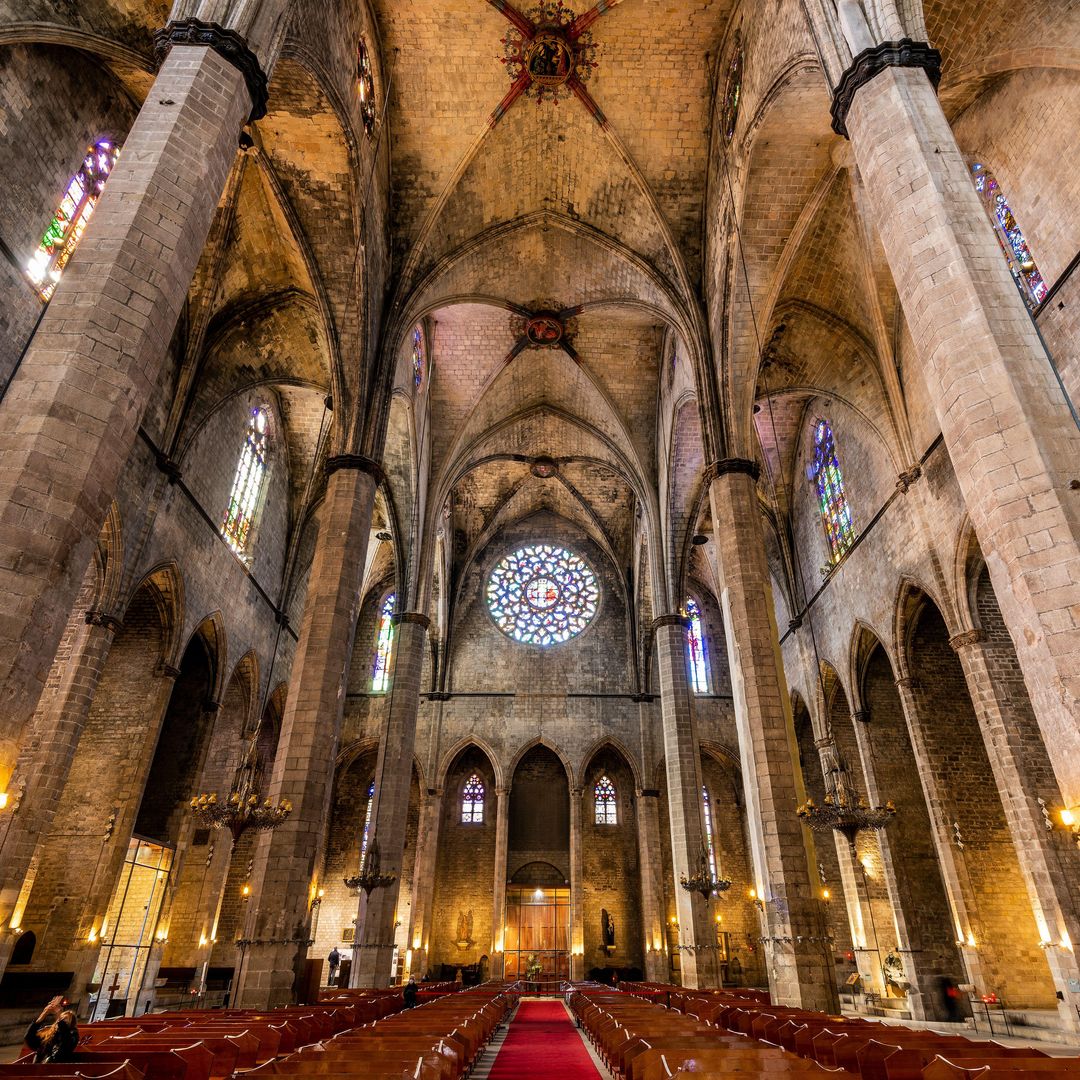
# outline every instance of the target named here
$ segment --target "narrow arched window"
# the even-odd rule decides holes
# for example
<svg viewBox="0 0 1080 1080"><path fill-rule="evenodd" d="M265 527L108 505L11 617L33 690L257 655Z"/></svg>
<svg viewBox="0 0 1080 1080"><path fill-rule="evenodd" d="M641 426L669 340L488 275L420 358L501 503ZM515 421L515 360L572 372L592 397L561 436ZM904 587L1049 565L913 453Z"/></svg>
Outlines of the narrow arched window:
<svg viewBox="0 0 1080 1080"><path fill-rule="evenodd" d="M485 792L484 785L478 774L473 773L466 782L463 789L461 823L480 824L484 822L484 804Z"/></svg>
<svg viewBox="0 0 1080 1080"><path fill-rule="evenodd" d="M367 791L367 798L364 822L361 839L360 854L360 869L362 870L368 847L373 809L375 790L375 784L373 779L369 785Z"/></svg>
<svg viewBox="0 0 1080 1080"><path fill-rule="evenodd" d="M614 785L607 775L603 775L596 783L594 788L595 808L595 824L600 825L617 825L617 809L616 790Z"/></svg>
<svg viewBox="0 0 1080 1080"><path fill-rule="evenodd" d="M1048 289L1036 264L1029 245L995 176L982 163L975 163L971 166L976 188L982 197L984 205L993 225L1008 265L1020 291L1029 307L1035 310L1048 296Z"/></svg>
<svg viewBox="0 0 1080 1080"><path fill-rule="evenodd" d="M107 140L100 140L88 148L80 169L70 181L63 198L27 267L27 273L42 300L50 300L65 267L76 249L119 154L119 148Z"/></svg>
<svg viewBox="0 0 1080 1080"><path fill-rule="evenodd" d="M264 487L268 459L269 411L264 407L255 407L250 412L247 432L238 463L228 505L221 528L222 535L233 551L240 555L247 553L252 537L251 532Z"/></svg>
<svg viewBox="0 0 1080 1080"><path fill-rule="evenodd" d="M687 630L687 647L690 666L692 686L695 693L704 694L708 692L708 666L705 641L703 633L700 607L692 597L685 600L685 613L689 623Z"/></svg>
<svg viewBox="0 0 1080 1080"><path fill-rule="evenodd" d="M414 384L417 390L421 387L424 377L426 362L423 332L421 326L417 325L414 329L412 337L412 361Z"/></svg>
<svg viewBox="0 0 1080 1080"><path fill-rule="evenodd" d="M707 787L703 786L702 790L704 833L705 844L709 862L710 872L713 879L718 879L718 865L716 860L711 805L711 801Z"/></svg>
<svg viewBox="0 0 1080 1080"><path fill-rule="evenodd" d="M366 134L370 136L374 132L376 121L375 89L371 63L367 46L365 40L361 39L358 44L357 53L357 80L360 114Z"/></svg>
<svg viewBox="0 0 1080 1080"><path fill-rule="evenodd" d="M816 487L819 509L833 562L837 562L850 548L855 538L851 514L845 494L843 475L837 455L833 433L827 420L820 419L815 426L812 477Z"/></svg>
<svg viewBox="0 0 1080 1080"><path fill-rule="evenodd" d="M393 617L396 604L396 593L390 593L384 600L381 608L376 641L376 646L372 680L372 691L376 693L386 692L389 684L389 665L393 643Z"/></svg>

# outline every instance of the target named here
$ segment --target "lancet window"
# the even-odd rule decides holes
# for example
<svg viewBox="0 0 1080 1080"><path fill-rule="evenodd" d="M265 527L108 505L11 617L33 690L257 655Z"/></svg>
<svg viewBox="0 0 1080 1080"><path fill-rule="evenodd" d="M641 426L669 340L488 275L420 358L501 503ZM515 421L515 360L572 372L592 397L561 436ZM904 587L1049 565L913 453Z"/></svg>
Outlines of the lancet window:
<svg viewBox="0 0 1080 1080"><path fill-rule="evenodd" d="M617 825L617 803L615 786L607 775L603 775L596 783L594 788L595 810L595 824L600 825Z"/></svg>
<svg viewBox="0 0 1080 1080"><path fill-rule="evenodd" d="M248 428L238 463L228 504L221 527L222 536L235 553L243 556L250 547L253 526L263 492L267 470L270 422L268 409L262 406L251 409L248 421Z"/></svg>
<svg viewBox="0 0 1080 1080"><path fill-rule="evenodd" d="M372 679L372 691L376 693L385 693L389 685L389 666L393 643L393 619L396 603L396 593L390 593L384 600L380 610L380 617L377 631L375 656Z"/></svg>
<svg viewBox="0 0 1080 1080"><path fill-rule="evenodd" d="M833 562L837 562L850 548L854 540L854 531L852 517L845 493L843 474L837 455L833 432L827 420L820 419L815 426L812 477L816 487L819 509Z"/></svg>
<svg viewBox="0 0 1080 1080"><path fill-rule="evenodd" d="M469 824L481 824L484 820L484 812L485 790L482 780L478 774L473 773L466 782L463 789L461 822Z"/></svg>

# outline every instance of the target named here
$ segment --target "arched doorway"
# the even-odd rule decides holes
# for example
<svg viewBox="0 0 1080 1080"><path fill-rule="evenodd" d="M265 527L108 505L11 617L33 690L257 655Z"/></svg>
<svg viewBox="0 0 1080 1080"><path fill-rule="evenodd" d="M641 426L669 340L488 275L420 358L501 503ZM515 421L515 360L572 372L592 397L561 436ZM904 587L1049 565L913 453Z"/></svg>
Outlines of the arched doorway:
<svg viewBox="0 0 1080 1080"><path fill-rule="evenodd" d="M515 769L510 802L508 850L508 883L504 929L504 973L506 980L522 979L537 988L554 988L571 974L570 815L568 778L564 766L555 753L543 746L535 746L525 754Z"/></svg>

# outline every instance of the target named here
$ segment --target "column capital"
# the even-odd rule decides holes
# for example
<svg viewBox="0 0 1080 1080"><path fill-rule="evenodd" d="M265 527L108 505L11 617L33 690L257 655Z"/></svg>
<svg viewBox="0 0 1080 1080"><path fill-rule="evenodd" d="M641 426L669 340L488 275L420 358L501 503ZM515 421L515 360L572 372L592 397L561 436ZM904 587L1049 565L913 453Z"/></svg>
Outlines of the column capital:
<svg viewBox="0 0 1080 1080"><path fill-rule="evenodd" d="M857 92L885 69L892 67L923 68L935 89L941 81L941 53L927 43L905 38L898 41L886 41L863 51L856 56L851 65L844 73L834 91L831 110L833 131L845 138L849 137L846 125L847 117Z"/></svg>
<svg viewBox="0 0 1080 1080"><path fill-rule="evenodd" d="M442 702L450 700L452 696L450 692L446 691L432 691L421 695L431 701Z"/></svg>
<svg viewBox="0 0 1080 1080"><path fill-rule="evenodd" d="M176 679L181 673L180 669L163 661L158 664L154 674L158 677L172 679Z"/></svg>
<svg viewBox="0 0 1080 1080"><path fill-rule="evenodd" d="M638 798L660 798L660 790L656 788L642 788L636 793Z"/></svg>
<svg viewBox="0 0 1080 1080"><path fill-rule="evenodd" d="M113 633L118 632L123 626L122 618L97 610L92 609L85 612L85 620L87 625L101 627Z"/></svg>
<svg viewBox="0 0 1080 1080"><path fill-rule="evenodd" d="M354 470L366 473L374 479L377 485L382 484L385 480L385 474L381 466L373 460L362 455L354 454L341 454L328 457L325 466L325 473L328 478L336 472L344 470Z"/></svg>
<svg viewBox="0 0 1080 1080"><path fill-rule="evenodd" d="M922 475L922 465L916 464L909 469L898 474L897 484L897 488L901 493L905 493L919 480Z"/></svg>
<svg viewBox="0 0 1080 1080"><path fill-rule="evenodd" d="M958 653L966 647L984 642L985 638L984 632L978 628L973 629L956 634L949 638L948 642L953 651Z"/></svg>
<svg viewBox="0 0 1080 1080"><path fill-rule="evenodd" d="M869 724L871 717L868 709L863 708L861 709L853 710L851 714L852 721L856 723Z"/></svg>
<svg viewBox="0 0 1080 1080"><path fill-rule="evenodd" d="M412 624L417 625L426 631L430 626L430 618L425 614L417 612L404 612L391 617L391 621L392 625L406 624Z"/></svg>
<svg viewBox="0 0 1080 1080"><path fill-rule="evenodd" d="M900 690L915 690L919 685L918 680L914 677L910 676L902 676L894 680L896 687Z"/></svg>
<svg viewBox="0 0 1080 1080"><path fill-rule="evenodd" d="M656 695L651 693L642 692L631 694L631 700L635 703L653 703L656 699Z"/></svg>
<svg viewBox="0 0 1080 1080"><path fill-rule="evenodd" d="M155 54L160 64L174 45L209 47L240 72L244 79L252 101L249 123L266 116L268 96L268 79L255 54L249 47L244 37L237 32L213 22L208 22L193 17L171 22L154 34Z"/></svg>
<svg viewBox="0 0 1080 1080"><path fill-rule="evenodd" d="M715 460L706 468L706 484L723 475L738 474L748 475L756 482L760 476L760 467L757 462L750 459L734 457Z"/></svg>
<svg viewBox="0 0 1080 1080"><path fill-rule="evenodd" d="M660 628L668 626L678 626L684 629L688 629L690 625L689 619L684 615L677 613L659 615L651 622L651 629L655 631Z"/></svg>

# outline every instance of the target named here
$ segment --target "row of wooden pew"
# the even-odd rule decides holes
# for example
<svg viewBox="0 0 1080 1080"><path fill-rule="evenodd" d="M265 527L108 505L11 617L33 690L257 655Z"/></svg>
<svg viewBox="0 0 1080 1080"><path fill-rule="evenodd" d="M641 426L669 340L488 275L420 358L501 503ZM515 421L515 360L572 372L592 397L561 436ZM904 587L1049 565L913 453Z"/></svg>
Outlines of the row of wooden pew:
<svg viewBox="0 0 1080 1080"><path fill-rule="evenodd" d="M624 993L587 992L575 996L572 1006L599 1050L625 1080L663 1080L680 1072L705 1072L719 1076L742 1071L789 1074L851 1073L867 1080L951 1080L966 1077L1024 1076L1037 1080L1055 1080L1080 1073L1080 1058L1051 1058L1041 1051L875 1022L771 1005L758 993L723 991L693 991L653 984L624 984Z"/></svg>
<svg viewBox="0 0 1080 1080"><path fill-rule="evenodd" d="M486 986L446 995L306 1047L293 1054L277 1058L244 1075L243 1080L260 1080L265 1076L313 1080L331 1077L377 1080L460 1080L470 1069L513 1005L511 996L498 987Z"/></svg>
<svg viewBox="0 0 1080 1080"><path fill-rule="evenodd" d="M0 1064L0 1080L35 1077L39 1080L79 1077L115 1080L216 1080L256 1066L366 1023L371 1023L402 1009L402 992L371 991L347 1001L321 1003L264 1011L239 1009L174 1012L112 1019L80 1027L80 1042L73 1062L36 1064L30 1054L11 1064Z"/></svg>

